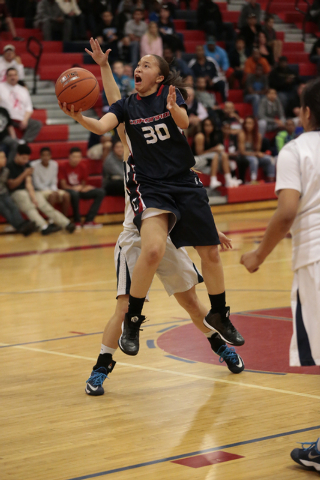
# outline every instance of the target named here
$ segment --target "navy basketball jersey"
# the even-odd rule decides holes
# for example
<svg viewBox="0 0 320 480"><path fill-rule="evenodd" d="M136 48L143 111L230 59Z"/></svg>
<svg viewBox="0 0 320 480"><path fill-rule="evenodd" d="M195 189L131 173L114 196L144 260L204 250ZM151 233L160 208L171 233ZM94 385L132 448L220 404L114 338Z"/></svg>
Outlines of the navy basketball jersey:
<svg viewBox="0 0 320 480"><path fill-rule="evenodd" d="M163 84L156 93L146 97L141 97L136 93L126 99L122 99L111 106L109 111L117 116L119 123L125 123L128 146L131 154L128 161L138 178L140 175L157 180L165 179L186 173L195 163L194 157L187 140L181 129L176 124L166 106L169 86ZM181 94L176 88L177 105L186 105Z"/></svg>

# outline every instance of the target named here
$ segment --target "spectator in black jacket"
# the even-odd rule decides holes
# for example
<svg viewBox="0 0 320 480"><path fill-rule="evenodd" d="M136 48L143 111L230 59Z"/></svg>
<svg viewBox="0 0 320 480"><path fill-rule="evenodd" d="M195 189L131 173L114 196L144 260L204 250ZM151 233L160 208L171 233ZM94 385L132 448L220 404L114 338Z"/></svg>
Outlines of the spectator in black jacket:
<svg viewBox="0 0 320 480"><path fill-rule="evenodd" d="M258 44L258 37L260 30L261 32L261 26L257 23L257 19L256 14L252 13L248 15L247 20L247 25L241 28L240 33L241 35L244 39L246 47L246 51L247 57L251 55L254 44Z"/></svg>
<svg viewBox="0 0 320 480"><path fill-rule="evenodd" d="M174 24L170 18L170 12L167 5L162 5L159 15L159 19L158 24L159 32L162 38L163 44L170 47L174 51L184 51L183 43L180 37L176 33Z"/></svg>
<svg viewBox="0 0 320 480"><path fill-rule="evenodd" d="M269 75L269 86L277 91L278 96L285 110L288 103L295 93L296 92L299 81L298 77L288 65L287 57L283 56L279 58L279 62L277 66L273 68Z"/></svg>
<svg viewBox="0 0 320 480"><path fill-rule="evenodd" d="M207 35L214 35L217 39L221 38L223 30L223 22L221 13L219 7L216 3L211 0L200 0L198 6L197 10L197 14L198 28L206 32Z"/></svg>
<svg viewBox="0 0 320 480"><path fill-rule="evenodd" d="M230 66L233 70L232 74L228 77L230 88L233 88L235 79L239 80L240 87L244 87L244 69L245 63L247 59L247 56L245 52L245 42L243 37L239 36L236 41L235 48L229 52L229 58Z"/></svg>
<svg viewBox="0 0 320 480"><path fill-rule="evenodd" d="M195 78L200 77L205 77L207 82L207 88L219 91L222 97L222 101L225 102L227 98L228 94L227 83L225 78L217 62L212 58L205 56L203 44L196 47L196 59L192 59L189 63L188 67L189 66L193 72Z"/></svg>
<svg viewBox="0 0 320 480"><path fill-rule="evenodd" d="M247 21L246 20L250 14L254 14L256 16L257 20L257 24L260 25L261 21L261 7L259 3L258 4L256 0L248 0L248 3L242 7L238 22L238 28L242 29L242 28L246 26Z"/></svg>
<svg viewBox="0 0 320 480"><path fill-rule="evenodd" d="M170 47L166 47L163 51L163 56L165 60L166 60L170 67L170 70L174 70L179 71L182 77L185 78L191 75L193 75L193 71L189 68L187 63L183 60L174 56L174 53Z"/></svg>
<svg viewBox="0 0 320 480"><path fill-rule="evenodd" d="M119 39L119 35L117 23L113 16L112 12L108 11L104 11L101 15L101 20L95 35L100 45L103 45L103 50L112 49L109 56L111 60L118 58L118 51L117 44Z"/></svg>

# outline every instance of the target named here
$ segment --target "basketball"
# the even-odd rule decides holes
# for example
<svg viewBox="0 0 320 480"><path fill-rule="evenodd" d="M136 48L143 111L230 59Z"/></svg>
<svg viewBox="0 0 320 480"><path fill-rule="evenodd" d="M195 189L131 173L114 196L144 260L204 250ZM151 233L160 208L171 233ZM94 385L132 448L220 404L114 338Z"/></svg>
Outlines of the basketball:
<svg viewBox="0 0 320 480"><path fill-rule="evenodd" d="M74 104L74 110L78 112L81 108L83 112L93 107L98 99L100 92L98 81L92 73L86 69L75 67L76 68L71 68L63 72L56 81L55 92L58 99L62 104L66 102L69 111Z"/></svg>

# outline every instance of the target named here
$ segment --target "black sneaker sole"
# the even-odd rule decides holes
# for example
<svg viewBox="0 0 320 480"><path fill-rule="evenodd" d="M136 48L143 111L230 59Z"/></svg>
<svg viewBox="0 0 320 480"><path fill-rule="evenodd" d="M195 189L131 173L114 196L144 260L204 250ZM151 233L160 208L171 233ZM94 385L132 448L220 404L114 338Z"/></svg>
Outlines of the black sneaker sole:
<svg viewBox="0 0 320 480"><path fill-rule="evenodd" d="M208 323L207 323L205 319L204 318L203 323L204 325L211 330L217 332L225 342L231 345L240 346L242 346L245 342L244 340L240 342L235 342L231 341L227 338L218 330L214 328Z"/></svg>
<svg viewBox="0 0 320 480"><path fill-rule="evenodd" d="M119 349L120 347L121 351L127 355L132 356L136 356L138 354L139 350L138 350L135 352L131 352L131 351L129 352L124 349L121 344L121 336L118 341Z"/></svg>
<svg viewBox="0 0 320 480"><path fill-rule="evenodd" d="M90 396L100 396L104 394L104 389L101 391L100 389L99 393L92 390L89 388L88 390L88 386L86 386L85 391L86 394Z"/></svg>

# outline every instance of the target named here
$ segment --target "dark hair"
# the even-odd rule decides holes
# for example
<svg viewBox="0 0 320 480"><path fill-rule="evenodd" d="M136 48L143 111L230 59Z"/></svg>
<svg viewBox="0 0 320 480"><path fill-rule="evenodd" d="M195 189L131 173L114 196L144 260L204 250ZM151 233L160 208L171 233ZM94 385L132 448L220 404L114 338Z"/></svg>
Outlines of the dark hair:
<svg viewBox="0 0 320 480"><path fill-rule="evenodd" d="M9 67L6 71L6 75L7 74L12 70L15 70L13 71L17 72L17 69L13 67Z"/></svg>
<svg viewBox="0 0 320 480"><path fill-rule="evenodd" d="M266 14L265 18L265 22L267 22L272 19L274 19L274 15L272 14Z"/></svg>
<svg viewBox="0 0 320 480"><path fill-rule="evenodd" d="M17 148L17 153L20 155L30 155L32 151L28 144L19 144Z"/></svg>
<svg viewBox="0 0 320 480"><path fill-rule="evenodd" d="M70 156L71 154L80 152L82 155L82 152L80 148L75 146L75 147L70 148L69 153Z"/></svg>
<svg viewBox="0 0 320 480"><path fill-rule="evenodd" d="M47 151L51 154L52 153L50 148L48 147L42 147L40 150L40 154L41 154L46 151Z"/></svg>
<svg viewBox="0 0 320 480"><path fill-rule="evenodd" d="M179 89L182 96L186 101L188 95L184 81L179 72L175 70L170 71L169 63L163 58L157 55L153 54L152 56L157 60L160 72L160 74L164 76L163 85L173 85Z"/></svg>
<svg viewBox="0 0 320 480"><path fill-rule="evenodd" d="M280 56L278 61L280 61L278 62L284 61L288 62L288 58L285 56Z"/></svg>
<svg viewBox="0 0 320 480"><path fill-rule="evenodd" d="M304 110L307 107L309 107L311 115L311 120L314 127L320 127L320 78L316 78L308 82L301 92L301 106Z"/></svg>
<svg viewBox="0 0 320 480"><path fill-rule="evenodd" d="M246 135L247 135L248 132L246 128L246 123L247 119L252 119L254 122L254 127L252 132L253 138L254 149L257 150L258 146L259 137L258 124L256 120L253 116L249 115L250 116L246 116L243 123L243 129Z"/></svg>

